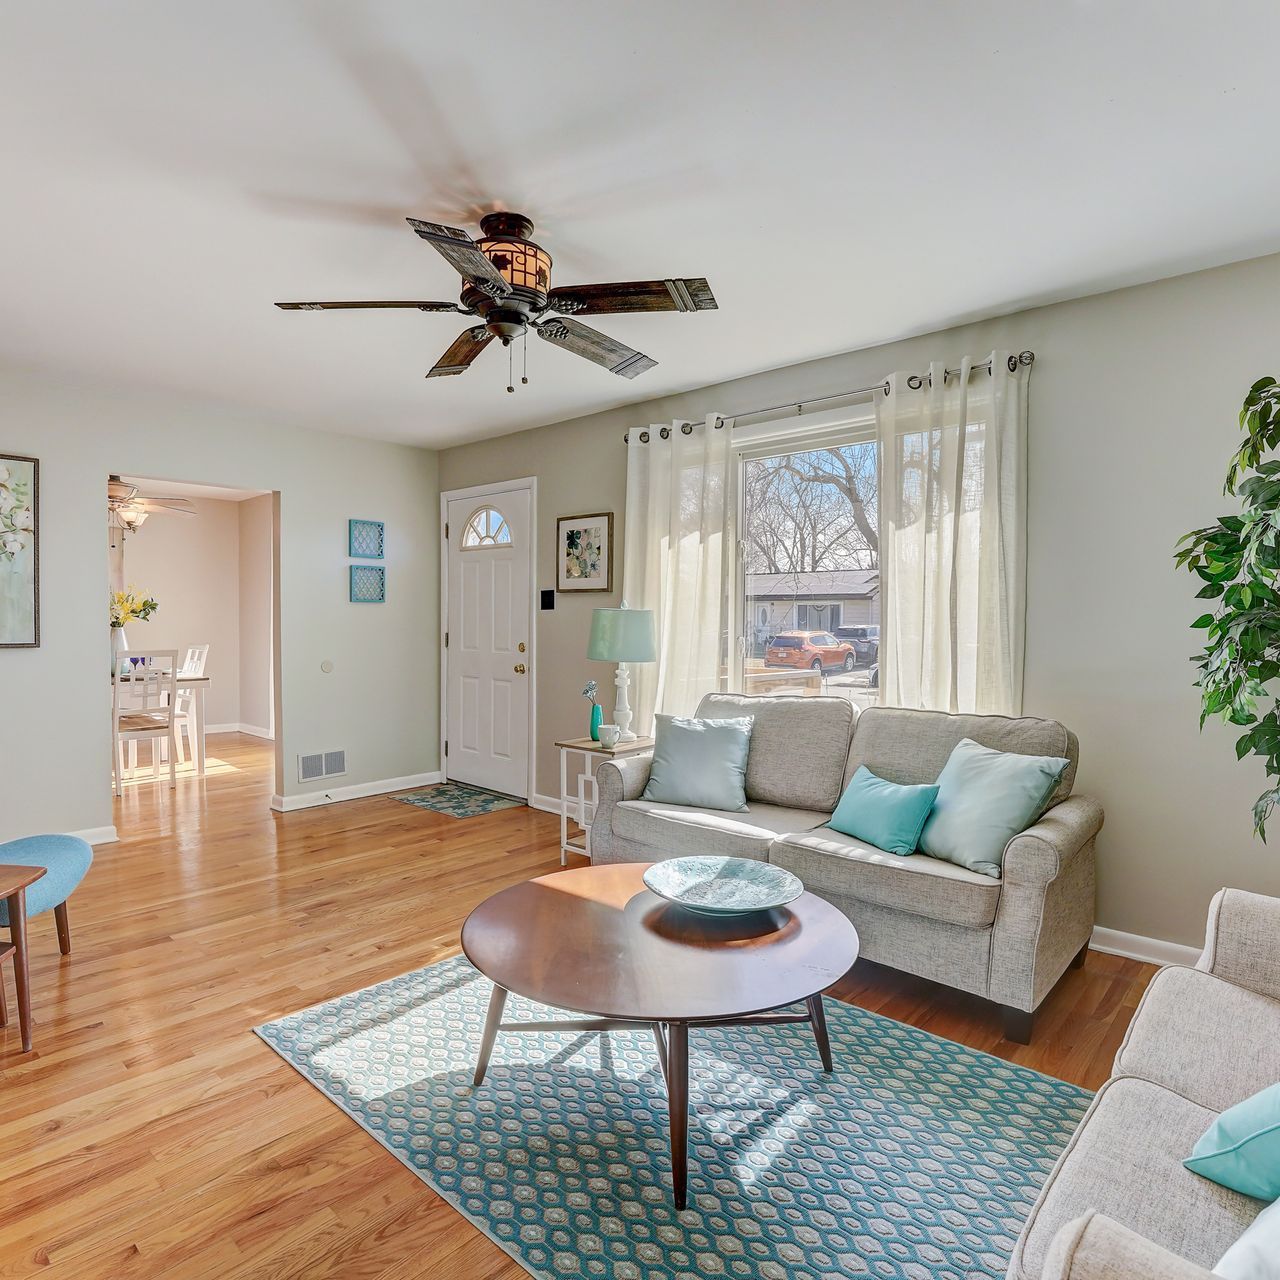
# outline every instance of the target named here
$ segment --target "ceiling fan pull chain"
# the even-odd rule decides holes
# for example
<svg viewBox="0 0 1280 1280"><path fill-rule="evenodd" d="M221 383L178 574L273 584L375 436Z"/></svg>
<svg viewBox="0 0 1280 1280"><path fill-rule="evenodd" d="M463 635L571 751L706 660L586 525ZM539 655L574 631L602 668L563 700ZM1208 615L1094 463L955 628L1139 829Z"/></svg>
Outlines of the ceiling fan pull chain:
<svg viewBox="0 0 1280 1280"><path fill-rule="evenodd" d="M528 385L527 368L527 328L522 335L522 385Z"/></svg>
<svg viewBox="0 0 1280 1280"><path fill-rule="evenodd" d="M508 393L514 393L513 376L513 355L510 343L507 344L509 369L508 376L508 385L506 389Z"/></svg>

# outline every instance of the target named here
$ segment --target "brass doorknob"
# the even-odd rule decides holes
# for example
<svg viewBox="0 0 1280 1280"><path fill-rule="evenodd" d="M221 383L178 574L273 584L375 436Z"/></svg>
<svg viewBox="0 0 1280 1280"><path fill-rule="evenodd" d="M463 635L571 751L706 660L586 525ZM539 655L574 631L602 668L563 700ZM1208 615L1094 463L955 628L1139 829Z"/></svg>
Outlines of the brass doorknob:
<svg viewBox="0 0 1280 1280"><path fill-rule="evenodd" d="M516 674L520 674L522 675L526 673L526 668L525 664L521 663L515 665L513 669Z"/></svg>

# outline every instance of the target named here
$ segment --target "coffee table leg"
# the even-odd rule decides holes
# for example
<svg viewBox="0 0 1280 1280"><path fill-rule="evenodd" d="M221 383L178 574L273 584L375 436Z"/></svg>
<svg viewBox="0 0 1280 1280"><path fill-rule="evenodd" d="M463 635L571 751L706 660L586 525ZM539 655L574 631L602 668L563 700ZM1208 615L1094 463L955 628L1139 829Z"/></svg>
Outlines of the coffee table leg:
<svg viewBox="0 0 1280 1280"><path fill-rule="evenodd" d="M502 1018L508 991L495 983L491 995L477 1063L473 1078L473 1085L478 1086L483 1081Z"/></svg>
<svg viewBox="0 0 1280 1280"><path fill-rule="evenodd" d="M688 1023L668 1023L667 1028L667 1080L669 1097L670 1137L674 1204L679 1211L686 1208L687 1168L688 1078Z"/></svg>
<svg viewBox="0 0 1280 1280"><path fill-rule="evenodd" d="M668 1074L667 1047L662 1024L656 1022L651 1025L660 1066L665 1080Z"/></svg>
<svg viewBox="0 0 1280 1280"><path fill-rule="evenodd" d="M810 1019L814 1032L824 1072L831 1073L834 1069L822 997L820 993L807 998L806 1003Z"/></svg>

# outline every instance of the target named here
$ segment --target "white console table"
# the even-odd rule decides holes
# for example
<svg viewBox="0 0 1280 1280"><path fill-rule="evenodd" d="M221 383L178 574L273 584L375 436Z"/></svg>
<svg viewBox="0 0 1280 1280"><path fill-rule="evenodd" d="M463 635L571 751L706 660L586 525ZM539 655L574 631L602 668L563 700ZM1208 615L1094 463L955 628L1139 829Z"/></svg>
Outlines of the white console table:
<svg viewBox="0 0 1280 1280"><path fill-rule="evenodd" d="M650 751L654 745L654 738L640 738L608 748L588 737L555 742L560 754L560 834L561 864L566 865L568 853L575 853L590 859L590 830L598 800L598 792L594 772L600 761ZM582 757L585 770L577 775L575 794L571 795L569 773L569 757L576 754ZM570 840L570 803L577 805L577 824L582 830L581 844Z"/></svg>

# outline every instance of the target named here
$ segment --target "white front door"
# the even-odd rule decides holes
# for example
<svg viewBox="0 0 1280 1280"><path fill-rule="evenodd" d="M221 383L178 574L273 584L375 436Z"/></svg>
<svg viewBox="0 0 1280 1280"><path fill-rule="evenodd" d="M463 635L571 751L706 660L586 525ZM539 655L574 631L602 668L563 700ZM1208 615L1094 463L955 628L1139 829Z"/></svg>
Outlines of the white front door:
<svg viewBox="0 0 1280 1280"><path fill-rule="evenodd" d="M529 703L532 674L529 630L531 601L531 492L526 487L448 501L446 700L446 777L523 798L528 794Z"/></svg>

